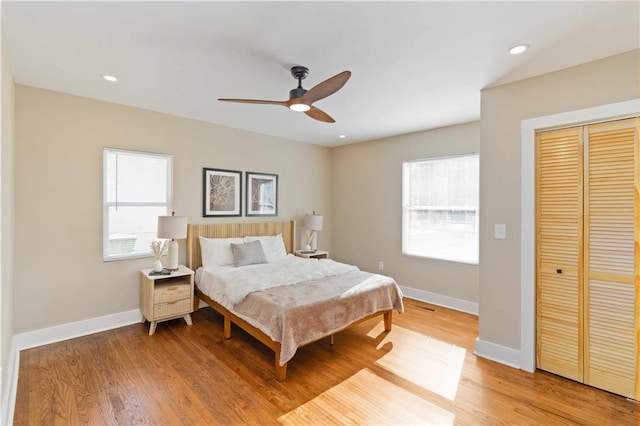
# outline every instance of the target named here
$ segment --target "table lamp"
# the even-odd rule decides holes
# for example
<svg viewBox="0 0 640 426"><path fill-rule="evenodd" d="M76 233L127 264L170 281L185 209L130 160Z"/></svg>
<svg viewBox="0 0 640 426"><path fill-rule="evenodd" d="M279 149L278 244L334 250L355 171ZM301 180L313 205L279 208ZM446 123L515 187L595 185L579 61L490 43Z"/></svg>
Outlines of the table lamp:
<svg viewBox="0 0 640 426"><path fill-rule="evenodd" d="M170 239L166 269L174 271L178 269L178 265L179 251L176 239L183 239L187 237L187 216L176 216L173 211L171 216L158 216L157 238Z"/></svg>
<svg viewBox="0 0 640 426"><path fill-rule="evenodd" d="M323 215L317 215L314 210L313 214L309 214L304 217L303 225L305 229L309 230L309 232L306 245L305 250L309 251L317 249L316 235L316 231L322 230L323 224Z"/></svg>

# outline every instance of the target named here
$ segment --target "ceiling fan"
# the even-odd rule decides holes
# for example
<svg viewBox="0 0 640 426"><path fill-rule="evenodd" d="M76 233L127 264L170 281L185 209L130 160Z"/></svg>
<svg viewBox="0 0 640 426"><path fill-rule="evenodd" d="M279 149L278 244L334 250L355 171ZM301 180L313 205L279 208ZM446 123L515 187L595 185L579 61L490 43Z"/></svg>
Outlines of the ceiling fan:
<svg viewBox="0 0 640 426"><path fill-rule="evenodd" d="M330 123L335 123L334 119L326 113L312 105L314 102L327 97L335 93L347 82L351 75L351 71L344 71L320 83L308 90L304 89L301 84L301 81L306 78L309 72L308 68L301 66L295 66L291 68L291 73L294 78L298 80L298 87L289 91L290 100L284 101L259 100L249 99L240 99L218 98L219 101L262 104L269 104L286 106L295 111L304 112L310 117L317 120Z"/></svg>

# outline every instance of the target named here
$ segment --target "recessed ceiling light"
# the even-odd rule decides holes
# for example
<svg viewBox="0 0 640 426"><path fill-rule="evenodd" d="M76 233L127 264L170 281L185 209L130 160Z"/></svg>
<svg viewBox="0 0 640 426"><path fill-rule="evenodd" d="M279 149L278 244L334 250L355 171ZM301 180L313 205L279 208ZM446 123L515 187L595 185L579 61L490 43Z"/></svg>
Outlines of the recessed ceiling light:
<svg viewBox="0 0 640 426"><path fill-rule="evenodd" d="M109 75L102 75L102 78L107 81L112 82L117 82L118 80L115 76Z"/></svg>
<svg viewBox="0 0 640 426"><path fill-rule="evenodd" d="M521 44L515 46L510 49L510 54L515 55L521 54L529 48L529 45L525 44Z"/></svg>
<svg viewBox="0 0 640 426"><path fill-rule="evenodd" d="M340 137L339 138L343 139L346 138L346 135L342 134L338 136Z"/></svg>

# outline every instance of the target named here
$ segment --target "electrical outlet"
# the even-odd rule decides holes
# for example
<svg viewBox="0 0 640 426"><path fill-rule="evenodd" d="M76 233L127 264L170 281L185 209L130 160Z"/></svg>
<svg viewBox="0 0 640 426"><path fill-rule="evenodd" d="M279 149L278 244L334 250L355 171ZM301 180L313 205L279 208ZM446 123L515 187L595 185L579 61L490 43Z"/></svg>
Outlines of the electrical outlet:
<svg viewBox="0 0 640 426"><path fill-rule="evenodd" d="M383 261L379 261L378 264L378 269L380 270L384 270L384 263Z"/></svg>

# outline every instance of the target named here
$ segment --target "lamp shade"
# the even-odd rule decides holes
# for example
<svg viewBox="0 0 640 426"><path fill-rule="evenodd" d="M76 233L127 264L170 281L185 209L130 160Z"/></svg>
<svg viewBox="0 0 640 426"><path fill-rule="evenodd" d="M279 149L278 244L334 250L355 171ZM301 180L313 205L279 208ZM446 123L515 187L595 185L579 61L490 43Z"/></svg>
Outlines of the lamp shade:
<svg viewBox="0 0 640 426"><path fill-rule="evenodd" d="M183 239L187 237L187 216L158 216L157 236L158 238L167 239Z"/></svg>
<svg viewBox="0 0 640 426"><path fill-rule="evenodd" d="M322 230L323 224L323 216L321 215L313 214L305 215L303 223L305 229L316 231Z"/></svg>

